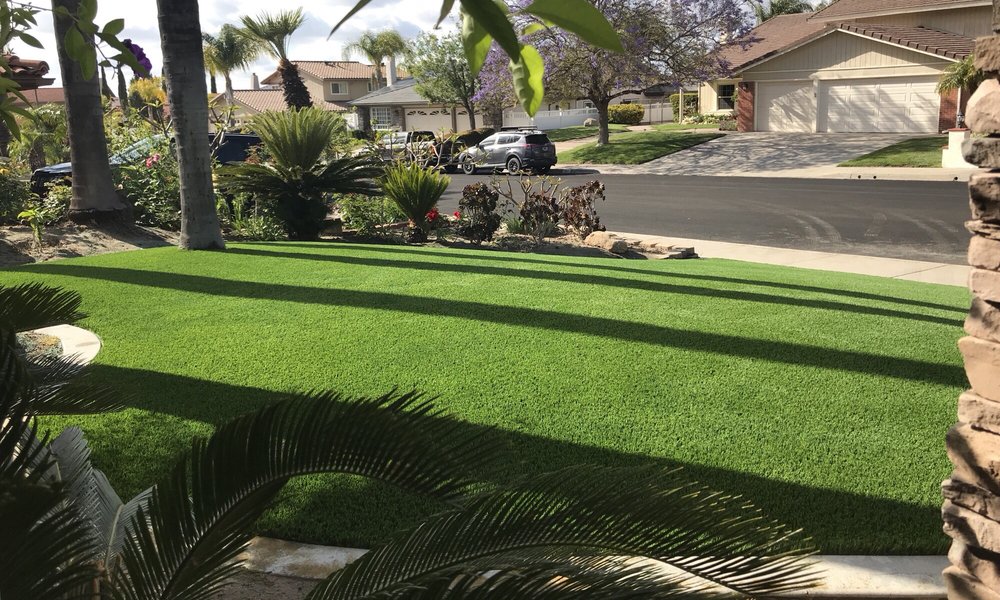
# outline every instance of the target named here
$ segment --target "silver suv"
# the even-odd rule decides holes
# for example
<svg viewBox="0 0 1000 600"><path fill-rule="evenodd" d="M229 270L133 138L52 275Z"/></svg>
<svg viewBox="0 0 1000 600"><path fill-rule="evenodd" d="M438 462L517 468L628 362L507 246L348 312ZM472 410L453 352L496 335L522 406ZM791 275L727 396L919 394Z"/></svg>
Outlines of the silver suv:
<svg viewBox="0 0 1000 600"><path fill-rule="evenodd" d="M459 156L459 163L464 173L468 175L474 174L478 168L504 169L513 174L526 170L542 174L547 173L557 162L555 146L543 131L535 129L521 129L517 130L503 130L486 138L478 145L468 149Z"/></svg>

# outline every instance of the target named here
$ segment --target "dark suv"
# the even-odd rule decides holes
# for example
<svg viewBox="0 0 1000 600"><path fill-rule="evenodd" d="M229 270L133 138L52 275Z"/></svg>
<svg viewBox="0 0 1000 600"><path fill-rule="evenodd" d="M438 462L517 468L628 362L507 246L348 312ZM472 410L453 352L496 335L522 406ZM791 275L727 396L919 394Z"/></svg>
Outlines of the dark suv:
<svg viewBox="0 0 1000 600"><path fill-rule="evenodd" d="M478 168L500 169L505 168L512 174L527 170L543 174L548 172L557 162L555 146L544 132L534 129L521 129L519 130L503 130L487 138L476 146L470 148L460 155L459 160L464 173L470 175L475 173Z"/></svg>

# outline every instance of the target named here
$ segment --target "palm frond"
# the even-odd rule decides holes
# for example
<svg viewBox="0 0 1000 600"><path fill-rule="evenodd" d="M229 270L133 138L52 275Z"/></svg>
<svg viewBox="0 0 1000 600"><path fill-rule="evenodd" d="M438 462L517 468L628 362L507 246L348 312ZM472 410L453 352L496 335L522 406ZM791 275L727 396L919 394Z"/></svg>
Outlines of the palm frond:
<svg viewBox="0 0 1000 600"><path fill-rule="evenodd" d="M798 533L766 519L749 504L690 482L678 471L655 468L614 469L583 465L532 478L517 486L481 494L463 508L436 515L396 542L369 553L329 578L308 596L312 600L406 597L427 581L488 571L495 564L512 578L519 567L563 561L569 564L581 556L656 560L676 569L661 571L664 585L677 585L677 569L690 575L683 582L709 582L741 595L757 597L814 586L817 577L802 558L812 551ZM575 567L602 580L617 574L613 571L599 578L604 563L583 561ZM591 564L597 571L583 568Z"/></svg>
<svg viewBox="0 0 1000 600"><path fill-rule="evenodd" d="M260 43L263 49L277 59L287 59L290 37L304 22L305 18L302 9L280 11L275 14L263 12L256 17L246 16L239 17L244 29L240 30L241 34Z"/></svg>
<svg viewBox="0 0 1000 600"><path fill-rule="evenodd" d="M418 227L422 227L428 212L435 206L450 184L450 178L431 169L426 169L414 163L398 163L386 167L382 182L383 190L386 196L395 202L403 213Z"/></svg>
<svg viewBox="0 0 1000 600"><path fill-rule="evenodd" d="M27 365L34 384L31 396L32 413L38 415L51 414L90 414L118 410L123 407L118 393L109 386L91 383L90 379L92 371L88 365L80 364L75 355L68 356L38 358Z"/></svg>
<svg viewBox="0 0 1000 600"><path fill-rule="evenodd" d="M29 283L10 287L0 285L0 327L12 328L16 331L25 331L53 325L74 323L85 316L80 310L82 299L78 293L37 283Z"/></svg>
<svg viewBox="0 0 1000 600"><path fill-rule="evenodd" d="M231 25L224 24L217 35L203 34L206 67L212 72L226 74L248 68L259 55L261 51L261 44L257 41L239 33L238 29Z"/></svg>
<svg viewBox="0 0 1000 600"><path fill-rule="evenodd" d="M939 93L946 93L955 90L965 90L974 91L985 80L985 74L974 66L974 57L971 55L962 60L951 64L946 68L939 81L936 91Z"/></svg>
<svg viewBox="0 0 1000 600"><path fill-rule="evenodd" d="M208 441L196 441L189 456L174 469L170 477L156 485L148 502L127 524L122 568L111 574L121 597L132 600L203 599L217 591L237 566L236 558L251 538L247 531L290 477L317 472L340 472L371 477L447 500L458 498L470 482L467 475L493 455L493 449L483 444L481 436L467 431L458 421L444 417L417 393L349 401L329 392L281 403L238 419L220 428Z"/></svg>
<svg viewBox="0 0 1000 600"><path fill-rule="evenodd" d="M258 114L252 119L252 128L259 136L276 164L288 170L308 171L318 163L332 143L338 132L347 128L343 118L335 113L311 107L293 111L275 111Z"/></svg>

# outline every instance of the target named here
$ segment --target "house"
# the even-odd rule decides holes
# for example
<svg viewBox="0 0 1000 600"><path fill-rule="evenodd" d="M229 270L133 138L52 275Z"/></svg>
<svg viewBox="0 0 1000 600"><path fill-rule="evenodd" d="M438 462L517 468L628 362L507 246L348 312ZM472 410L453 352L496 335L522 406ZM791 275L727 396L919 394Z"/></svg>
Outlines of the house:
<svg viewBox="0 0 1000 600"><path fill-rule="evenodd" d="M367 129L384 130L395 129L403 131L426 130L436 132L452 132L465 130L470 128L468 111L461 107L453 107L429 102L416 91L416 80L411 77L405 77L397 80L389 86L372 92L348 103L357 109L359 122ZM484 123L482 115L476 114L477 127Z"/></svg>
<svg viewBox="0 0 1000 600"><path fill-rule="evenodd" d="M769 20L723 50L719 58L729 64L731 76L706 83L700 87L699 102L702 113L736 114L740 131L936 133L956 126L959 109L967 99L959 90L939 95L935 89L945 69L973 53L975 37L991 34L992 6L990 0L838 0L816 13L785 15Z"/></svg>
<svg viewBox="0 0 1000 600"><path fill-rule="evenodd" d="M51 85L55 80L47 76L49 72L49 66L47 62L39 60L27 60L11 54L4 54L3 57L9 68L9 74L6 68L0 66L0 75L13 80L18 84L19 91L32 90Z"/></svg>
<svg viewBox="0 0 1000 600"><path fill-rule="evenodd" d="M360 98L375 89L374 66L354 61L291 61L296 65L315 106L329 111L343 113L348 117L352 110L349 101ZM253 74L251 89L234 90L234 101L236 108L234 115L237 124L244 123L255 114L267 111L280 111L286 108L282 90L280 73L276 71L259 81ZM210 106L219 114L227 103L223 93L212 98Z"/></svg>
<svg viewBox="0 0 1000 600"><path fill-rule="evenodd" d="M28 101L28 105L35 107L50 104L65 105L65 97L64 88L46 87L48 88L36 88L24 91L22 93ZM16 99L15 105L23 105L22 101Z"/></svg>

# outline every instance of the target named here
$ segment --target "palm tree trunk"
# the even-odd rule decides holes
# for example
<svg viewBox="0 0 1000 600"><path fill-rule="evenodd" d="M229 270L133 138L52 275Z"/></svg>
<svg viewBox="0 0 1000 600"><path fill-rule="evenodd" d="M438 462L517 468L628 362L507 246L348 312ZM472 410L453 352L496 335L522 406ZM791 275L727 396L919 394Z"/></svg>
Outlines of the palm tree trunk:
<svg viewBox="0 0 1000 600"><path fill-rule="evenodd" d="M120 66L117 70L117 80L118 96L120 108L123 114L127 116L130 108L128 93L128 86L125 79L124 68Z"/></svg>
<svg viewBox="0 0 1000 600"><path fill-rule="evenodd" d="M105 220L119 220L126 214L127 207L115 189L108 157L107 143L105 136L100 82L96 72L88 79L84 79L79 63L67 55L64 40L67 32L73 24L72 19L54 12L53 16L57 50L65 95L71 163L73 168L72 187L73 192L69 213L70 218L76 221ZM73 15L77 12L81 0L53 0L53 8L63 7ZM97 54L92 46L87 51Z"/></svg>
<svg viewBox="0 0 1000 600"><path fill-rule="evenodd" d="M213 187L209 144L207 91L198 4L198 0L157 0L158 17L164 61L164 72L175 131L175 142L180 174L181 226L180 247L186 249L223 249L225 245L217 212Z"/></svg>
<svg viewBox="0 0 1000 600"><path fill-rule="evenodd" d="M210 80L209 89L210 93L214 94L218 93L216 75L214 74L210 74Z"/></svg>
<svg viewBox="0 0 1000 600"><path fill-rule="evenodd" d="M282 58L279 62L278 70L281 76L283 90L286 103L290 108L304 108L312 106L312 102L310 94L299 74L298 67L292 63L286 58Z"/></svg>
<svg viewBox="0 0 1000 600"><path fill-rule="evenodd" d="M228 106L234 106L235 99L234 98L234 91L230 73L224 73L225 91L225 96Z"/></svg>

